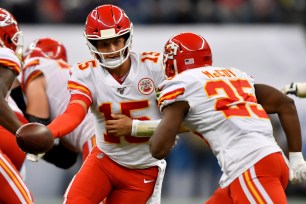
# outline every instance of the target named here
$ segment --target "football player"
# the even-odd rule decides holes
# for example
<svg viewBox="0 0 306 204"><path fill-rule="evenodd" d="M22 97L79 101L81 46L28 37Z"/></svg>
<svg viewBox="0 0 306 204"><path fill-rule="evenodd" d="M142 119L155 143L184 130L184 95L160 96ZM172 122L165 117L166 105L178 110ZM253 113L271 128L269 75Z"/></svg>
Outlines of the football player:
<svg viewBox="0 0 306 204"><path fill-rule="evenodd" d="M66 49L62 43L55 39L46 37L34 40L25 51L23 56L24 60L24 66L21 77L21 86L27 102L26 111L25 115L30 122L38 122L47 125L57 116L63 113L70 99L70 92L67 87L69 77L70 67L67 63L67 54ZM95 144L94 131L94 123L92 114L88 113L83 121L76 129L59 140L59 143L53 146L54 147L41 157L48 162L52 163L58 167L66 169L71 167L77 160L78 153L82 152L83 159L84 161ZM29 158L35 161L38 160L31 154Z"/></svg>
<svg viewBox="0 0 306 204"><path fill-rule="evenodd" d="M121 8L108 4L96 7L89 14L86 21L84 34L90 51L95 58L84 62L76 64L71 71L71 77L68 84L71 94L70 101L64 113L56 118L48 125L55 138L62 137L77 127L83 120L89 108L94 116L96 137L97 143L66 191L64 203L98 203L103 200L107 203L160 203L161 186L166 164L165 160L160 160L153 158L149 151L148 141L149 137L137 137L129 135L121 137L117 137L107 132L104 123L111 118L113 113L121 113L132 118L144 120L159 119L161 116L156 103L155 89L164 79L160 53L151 52L135 53L131 51L133 31L133 26L126 14Z"/></svg>
<svg viewBox="0 0 306 204"><path fill-rule="evenodd" d="M0 8L0 116L0 130L1 134L0 155L0 184L1 188L0 195L0 203L33 203L33 200L29 191L22 179L18 171L20 169L26 155L18 147L14 135L15 133L22 123L26 123L26 121L18 109L16 104L9 97L9 93L12 85L17 76L20 72L21 68L21 57L23 45L23 40L22 33L19 28L16 20L11 13L4 9ZM10 100L9 105L8 100Z"/></svg>
<svg viewBox="0 0 306 204"><path fill-rule="evenodd" d="M159 87L160 93L158 103L163 115L162 119L150 140L150 150L154 158L161 159L168 154L175 140L176 135L182 122L200 135L202 139L208 143L218 160L223 174L220 180L221 187L207 203L287 203L285 192L290 171L290 180L294 183L301 182L306 179L306 165L301 150L301 130L298 115L293 100L274 88L263 84L254 84L254 79L236 68L212 67L212 55L210 47L206 40L198 34L188 32L178 34L169 39L164 48L164 60L165 72L168 78ZM286 134L289 152L289 167L283 152L274 139L272 126L267 113L277 113Z"/></svg>

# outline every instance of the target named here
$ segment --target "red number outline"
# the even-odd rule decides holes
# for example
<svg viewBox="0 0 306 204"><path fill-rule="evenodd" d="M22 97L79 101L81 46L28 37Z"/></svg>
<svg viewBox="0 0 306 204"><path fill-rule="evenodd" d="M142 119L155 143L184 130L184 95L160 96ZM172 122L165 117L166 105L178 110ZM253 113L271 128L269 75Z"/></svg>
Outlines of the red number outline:
<svg viewBox="0 0 306 204"><path fill-rule="evenodd" d="M230 80L229 83L222 80L214 81L209 81L205 84L204 89L209 97L219 94L219 91L224 91L227 97L216 99L215 109L222 112L226 118L234 116L243 117L251 117L251 113L254 113L257 117L267 119L268 116L264 109L258 104L255 95L249 94L244 91L244 89L248 89L252 88L252 87L248 80L238 79L240 80ZM239 101L239 104L234 104ZM253 103L247 103L251 101Z"/></svg>
<svg viewBox="0 0 306 204"><path fill-rule="evenodd" d="M148 100L145 100L141 101L132 101L124 102L120 103L121 113L129 117L131 117L131 112L137 110L141 109L145 109L149 107L149 102ZM110 103L104 103L99 107L99 111L104 115L106 121L112 119L111 115L112 113L112 104ZM151 138L149 137L144 137L124 136L125 140L130 143L142 143L146 142ZM120 138L118 137L107 134L104 134L104 140L109 143L118 144L120 143ZM145 120L150 120L150 118L145 116L141 116L143 117L134 118L134 119Z"/></svg>

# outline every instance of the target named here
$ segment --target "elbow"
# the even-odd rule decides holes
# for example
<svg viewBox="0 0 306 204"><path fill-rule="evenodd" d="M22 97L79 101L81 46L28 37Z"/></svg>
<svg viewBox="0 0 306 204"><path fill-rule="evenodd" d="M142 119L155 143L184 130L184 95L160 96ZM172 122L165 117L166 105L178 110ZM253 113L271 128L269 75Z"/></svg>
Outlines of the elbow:
<svg viewBox="0 0 306 204"><path fill-rule="evenodd" d="M160 148L156 147L152 144L150 142L150 152L153 158L154 157L156 159L160 160L165 158L167 155L166 151L165 151Z"/></svg>
<svg viewBox="0 0 306 204"><path fill-rule="evenodd" d="M162 152L156 152L152 151L151 153L154 158L160 160L165 158L166 156L167 155Z"/></svg>
<svg viewBox="0 0 306 204"><path fill-rule="evenodd" d="M285 102L284 103L285 107L287 107L287 109L291 110L296 111L296 107L295 102L292 98L288 97L287 97Z"/></svg>

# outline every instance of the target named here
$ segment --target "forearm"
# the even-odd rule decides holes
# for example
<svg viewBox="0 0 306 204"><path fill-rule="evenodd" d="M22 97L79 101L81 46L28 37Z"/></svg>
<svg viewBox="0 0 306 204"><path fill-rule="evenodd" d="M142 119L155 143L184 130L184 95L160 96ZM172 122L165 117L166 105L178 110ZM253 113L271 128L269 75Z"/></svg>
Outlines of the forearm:
<svg viewBox="0 0 306 204"><path fill-rule="evenodd" d="M173 146L175 142L176 138L176 134L177 134L184 119L186 113L188 112L189 108L189 104L186 102L176 102L163 108L163 117L152 137L151 137L149 141L150 147L150 151L153 157L159 159L165 158L166 157Z"/></svg>
<svg viewBox="0 0 306 204"><path fill-rule="evenodd" d="M150 146L150 151L153 157L157 159L162 159L166 157L172 148L175 142L176 135L178 131L178 127L173 127L172 125L168 125L167 119L164 118L160 123L153 136L151 137L149 142Z"/></svg>
<svg viewBox="0 0 306 204"><path fill-rule="evenodd" d="M2 99L0 102L0 116L1 114L0 121L0 125L2 126L10 132L15 135L16 132L18 128L22 125L20 121L18 119L14 112L9 106L6 100Z"/></svg>
<svg viewBox="0 0 306 204"><path fill-rule="evenodd" d="M302 144L302 140L300 122L294 105L293 105L289 108L283 109L279 114L278 112L279 119L285 133L287 139L288 147L289 152L301 152Z"/></svg>
<svg viewBox="0 0 306 204"><path fill-rule="evenodd" d="M71 132L82 122L87 112L85 111L83 106L81 104L77 103L70 103L67 107L66 111L61 115L54 119L48 126L48 127L52 133L55 138L62 137Z"/></svg>

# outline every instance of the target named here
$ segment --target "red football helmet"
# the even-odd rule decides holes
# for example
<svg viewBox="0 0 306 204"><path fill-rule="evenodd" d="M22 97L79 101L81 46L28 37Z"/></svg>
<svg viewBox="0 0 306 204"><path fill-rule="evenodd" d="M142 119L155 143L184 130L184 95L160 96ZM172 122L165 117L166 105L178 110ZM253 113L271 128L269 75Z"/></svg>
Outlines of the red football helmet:
<svg viewBox="0 0 306 204"><path fill-rule="evenodd" d="M163 61L165 72L168 78L169 77L173 76L186 70L206 66L212 66L212 55L210 47L206 40L201 36L197 34L189 32L185 33L181 33L174 36L170 38L167 42L164 47Z"/></svg>
<svg viewBox="0 0 306 204"><path fill-rule="evenodd" d="M124 63L128 58L132 43L133 26L129 19L125 13L122 9L116 6L109 4L105 5L99 6L92 10L87 17L85 28L84 35L87 41L87 44L90 50L93 55L100 63L104 67L112 69L117 67ZM96 41L118 37L123 36L126 41L125 46L121 49L117 51L108 53L103 53L98 51L96 47ZM116 53L119 52L121 56L116 59L105 59L103 55L108 54Z"/></svg>
<svg viewBox="0 0 306 204"><path fill-rule="evenodd" d="M22 33L19 28L16 20L12 14L6 10L1 8L0 9L0 47L5 47L10 49L14 51L19 58L21 59L23 46L23 37Z"/></svg>
<svg viewBox="0 0 306 204"><path fill-rule="evenodd" d="M58 60L61 59L67 62L67 56L66 49L62 43L54 39L50 38L41 38L32 42L29 46L24 53L23 57L23 61L24 60L34 57L42 57L50 59Z"/></svg>

